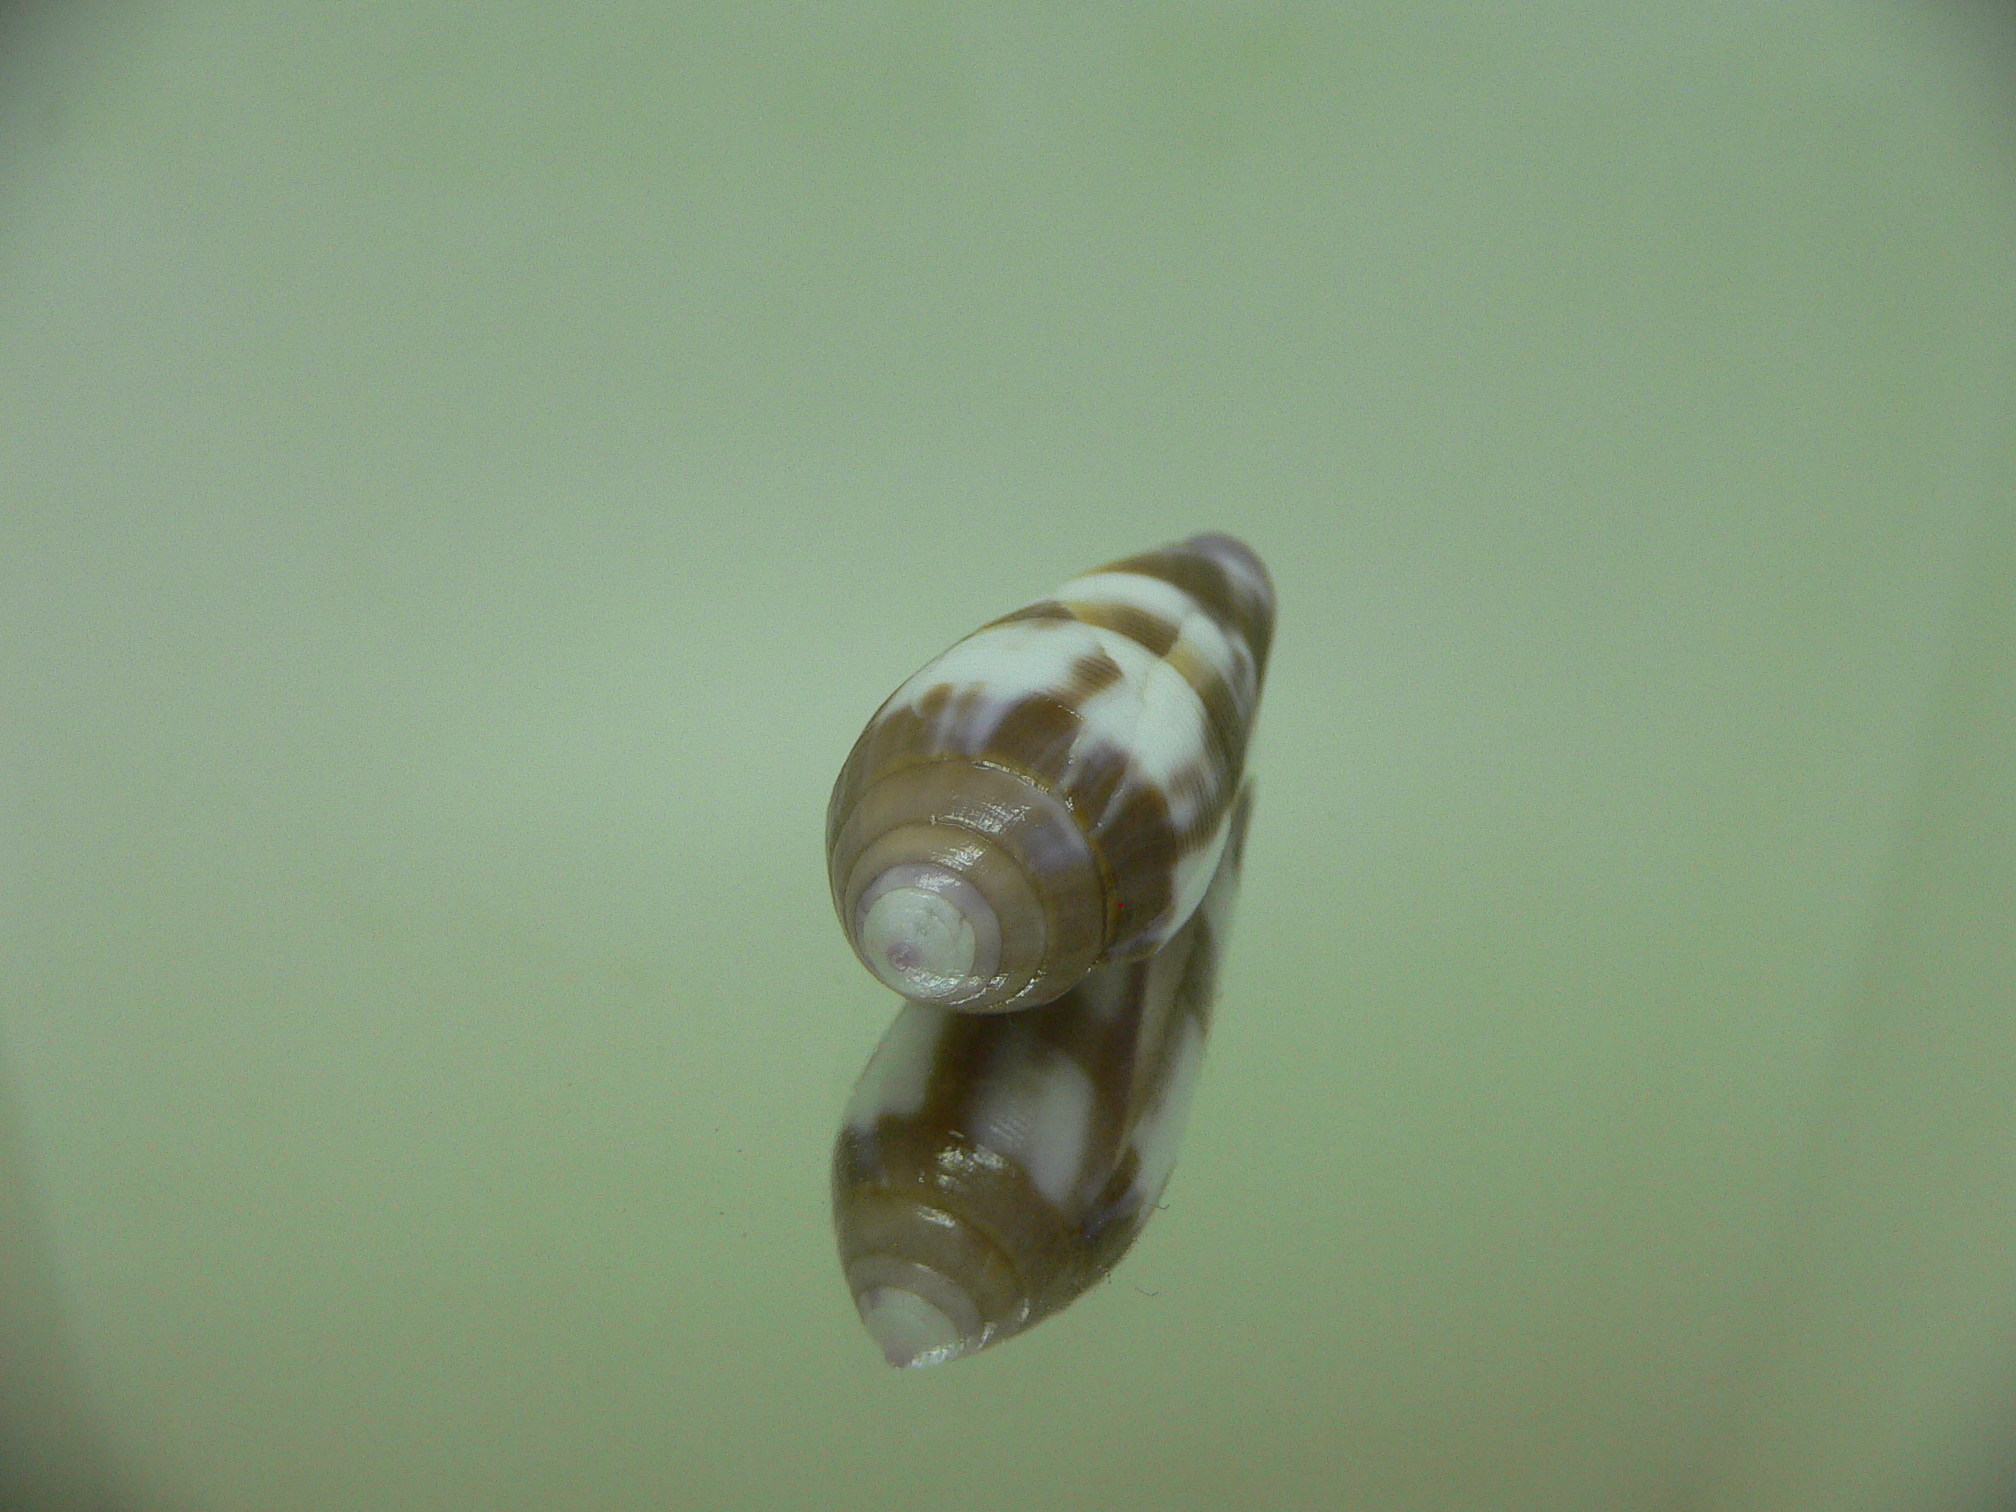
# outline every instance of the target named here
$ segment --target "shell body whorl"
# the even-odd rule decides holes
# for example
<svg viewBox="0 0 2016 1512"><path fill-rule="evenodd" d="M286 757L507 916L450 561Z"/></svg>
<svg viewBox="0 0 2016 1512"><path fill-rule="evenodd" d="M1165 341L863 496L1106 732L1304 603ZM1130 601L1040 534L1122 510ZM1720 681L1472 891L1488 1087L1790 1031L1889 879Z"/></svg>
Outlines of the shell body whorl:
<svg viewBox="0 0 2016 1512"><path fill-rule="evenodd" d="M1273 620L1273 590L1258 556L1227 536L1205 535L1110 564L967 636L906 681L870 720L839 775L827 813L828 874L842 926L865 966L905 997L971 1012L1022 1009L1057 999L1097 965L1140 958L1164 944L1190 917L1216 868L1261 689Z"/></svg>

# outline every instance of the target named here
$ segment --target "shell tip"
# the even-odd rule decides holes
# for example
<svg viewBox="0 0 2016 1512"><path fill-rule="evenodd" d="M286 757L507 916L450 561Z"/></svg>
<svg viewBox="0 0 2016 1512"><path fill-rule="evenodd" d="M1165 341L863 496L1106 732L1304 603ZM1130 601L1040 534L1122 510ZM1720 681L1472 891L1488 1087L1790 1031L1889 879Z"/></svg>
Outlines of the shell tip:
<svg viewBox="0 0 2016 1512"><path fill-rule="evenodd" d="M886 1286L867 1290L856 1299L862 1323L890 1365L902 1370L944 1363L968 1352L967 1341L949 1315L920 1295L900 1287Z"/></svg>
<svg viewBox="0 0 2016 1512"><path fill-rule="evenodd" d="M953 997L971 979L978 951L974 928L955 903L938 892L915 886L897 886L877 896L862 916L860 943L862 956L878 978L907 998L932 1001Z"/></svg>

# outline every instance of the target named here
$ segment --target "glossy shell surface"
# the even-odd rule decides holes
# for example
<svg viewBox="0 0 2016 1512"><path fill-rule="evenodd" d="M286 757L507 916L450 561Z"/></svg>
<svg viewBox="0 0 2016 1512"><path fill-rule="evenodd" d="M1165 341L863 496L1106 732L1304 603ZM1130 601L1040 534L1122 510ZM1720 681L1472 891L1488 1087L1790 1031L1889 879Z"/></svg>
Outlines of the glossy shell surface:
<svg viewBox="0 0 2016 1512"><path fill-rule="evenodd" d="M1217 867L1259 699L1273 624L1273 587L1256 554L1229 536L1203 535L1109 564L967 636L906 681L868 723L837 779L827 815L829 879L841 924L862 963L904 997L968 1011L1010 1011L1056 1000L1097 966L1147 957L1189 920Z"/></svg>

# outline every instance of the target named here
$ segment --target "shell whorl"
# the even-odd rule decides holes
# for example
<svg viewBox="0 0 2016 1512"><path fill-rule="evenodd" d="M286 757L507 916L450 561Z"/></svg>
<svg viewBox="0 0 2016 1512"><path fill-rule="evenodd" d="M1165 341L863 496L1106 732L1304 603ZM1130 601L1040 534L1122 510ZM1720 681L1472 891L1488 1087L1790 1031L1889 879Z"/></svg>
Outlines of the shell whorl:
<svg viewBox="0 0 2016 1512"><path fill-rule="evenodd" d="M1259 558L1230 536L1202 535L1103 567L966 637L906 681L869 722L837 779L828 813L828 873L841 923L864 965L903 996L969 1011L1015 1010L1055 1000L1096 965L1143 956L1174 935L1195 908L1216 866L1261 687L1273 620L1273 590Z"/></svg>
<svg viewBox="0 0 2016 1512"><path fill-rule="evenodd" d="M832 1159L834 1216L844 1273L863 1324L890 1364L905 1368L942 1363L996 1344L1070 1305L1116 1265L1152 1215L1172 1172L1209 1029L1218 972L1236 893L1249 798L1241 798L1206 896L1182 930L1149 958L1098 967L1059 1000L1026 1013L976 1016L917 1001L907 1005L885 1034L850 1100Z"/></svg>

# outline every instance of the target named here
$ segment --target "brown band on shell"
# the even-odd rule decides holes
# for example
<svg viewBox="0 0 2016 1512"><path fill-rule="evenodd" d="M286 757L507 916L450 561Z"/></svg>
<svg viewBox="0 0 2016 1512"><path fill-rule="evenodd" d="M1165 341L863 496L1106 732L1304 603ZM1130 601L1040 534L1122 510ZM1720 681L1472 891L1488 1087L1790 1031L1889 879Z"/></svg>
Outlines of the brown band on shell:
<svg viewBox="0 0 2016 1512"><path fill-rule="evenodd" d="M1190 595L1227 630L1243 639L1255 658L1256 682L1263 677L1272 631L1271 588L1265 602L1257 602L1212 555L1179 544L1131 556L1099 569L1108 572L1130 572L1161 579ZM1239 547L1265 582L1265 575L1257 557Z"/></svg>
<svg viewBox="0 0 2016 1512"><path fill-rule="evenodd" d="M1187 646L1176 645L1166 660L1194 690L1204 710L1207 731L1214 745L1211 754L1218 770L1234 781L1242 769L1250 722L1250 709L1244 711L1235 686Z"/></svg>
<svg viewBox="0 0 2016 1512"><path fill-rule="evenodd" d="M1068 620L1076 617L1070 609L1053 598L1038 601L999 617L981 628L986 629L1021 621L1045 621Z"/></svg>
<svg viewBox="0 0 2016 1512"><path fill-rule="evenodd" d="M1170 820L1166 798L1151 786L1128 783L1132 766L1126 752L1105 745L1077 749L1082 724L1075 711L1047 698L1035 697L1016 703L1002 719L989 743L989 755L1060 798L1089 836L1105 899L1101 935L1102 956L1133 933L1148 927L1170 906L1173 869L1183 843Z"/></svg>
<svg viewBox="0 0 2016 1512"><path fill-rule="evenodd" d="M1065 692L1073 707L1078 707L1104 689L1121 681L1126 674L1119 664L1103 651L1076 658L1069 667L1069 685Z"/></svg>
<svg viewBox="0 0 2016 1512"><path fill-rule="evenodd" d="M1173 902L1172 882L1177 858L1187 847L1172 821L1166 794L1153 785L1137 784L1124 788L1120 802L1103 814L1092 832L1096 850L1111 875L1112 925L1106 957L1120 961L1136 953L1150 940Z"/></svg>
<svg viewBox="0 0 2016 1512"><path fill-rule="evenodd" d="M1075 604L1071 610L1072 616L1082 623L1126 636L1158 658L1164 657L1179 638L1180 626L1159 615L1135 605L1111 602Z"/></svg>

